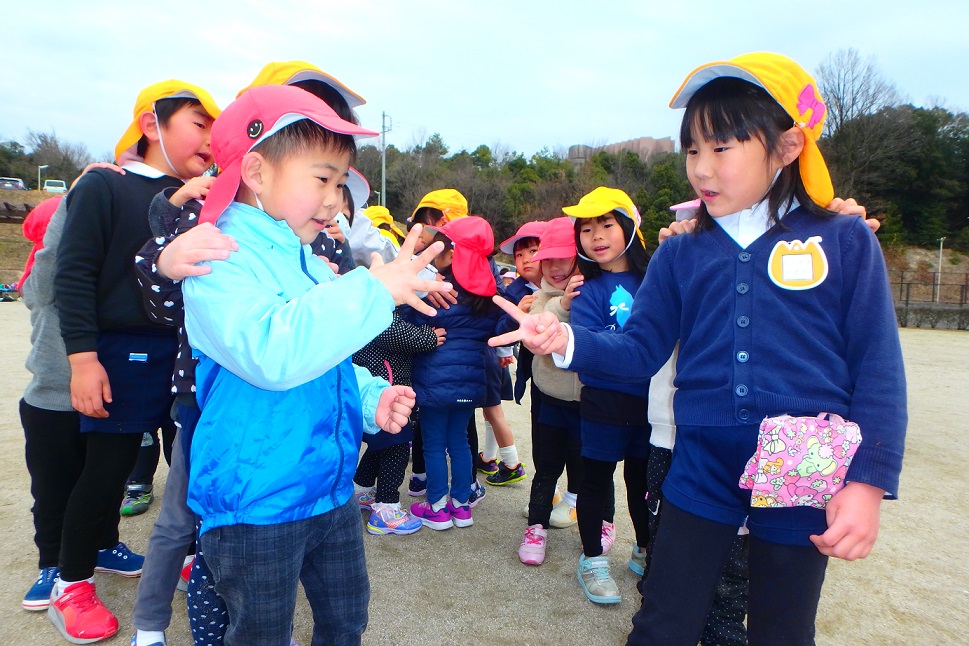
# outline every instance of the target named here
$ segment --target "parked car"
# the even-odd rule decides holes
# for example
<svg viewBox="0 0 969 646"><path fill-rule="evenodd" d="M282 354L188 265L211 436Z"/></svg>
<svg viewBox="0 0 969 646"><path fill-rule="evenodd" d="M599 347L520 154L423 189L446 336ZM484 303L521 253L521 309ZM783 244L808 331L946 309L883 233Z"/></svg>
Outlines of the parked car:
<svg viewBox="0 0 969 646"><path fill-rule="evenodd" d="M5 190L27 190L23 180L18 178L0 177L0 189Z"/></svg>
<svg viewBox="0 0 969 646"><path fill-rule="evenodd" d="M66 193L68 189L65 180L60 180L48 179L44 181L43 190L44 192L57 193Z"/></svg>

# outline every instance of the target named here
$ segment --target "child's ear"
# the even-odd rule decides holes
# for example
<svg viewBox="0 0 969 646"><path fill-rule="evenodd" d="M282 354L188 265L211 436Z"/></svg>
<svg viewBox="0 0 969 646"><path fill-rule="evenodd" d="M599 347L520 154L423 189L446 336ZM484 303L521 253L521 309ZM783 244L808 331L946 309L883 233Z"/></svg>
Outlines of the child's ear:
<svg viewBox="0 0 969 646"><path fill-rule="evenodd" d="M241 161L241 180L253 193L257 195L261 194L264 189L268 173L270 173L270 168L264 157L259 152L250 152L245 155Z"/></svg>
<svg viewBox="0 0 969 646"><path fill-rule="evenodd" d="M143 134L149 141L154 142L159 141L159 126L155 114L151 111L145 111L139 117L139 126Z"/></svg>
<svg viewBox="0 0 969 646"><path fill-rule="evenodd" d="M805 144L804 132L796 125L781 134L781 160L784 166L791 164L796 159L800 156Z"/></svg>

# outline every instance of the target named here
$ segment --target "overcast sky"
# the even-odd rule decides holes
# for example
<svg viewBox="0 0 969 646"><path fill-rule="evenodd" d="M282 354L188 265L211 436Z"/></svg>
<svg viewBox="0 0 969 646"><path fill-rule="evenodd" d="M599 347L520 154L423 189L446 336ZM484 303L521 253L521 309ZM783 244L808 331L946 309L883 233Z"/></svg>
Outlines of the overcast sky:
<svg viewBox="0 0 969 646"><path fill-rule="evenodd" d="M484 144L531 154L543 148L562 150L575 143L598 145L644 136L676 136L680 112L668 109L668 101L687 73L700 64L752 51L774 51L791 57L813 73L827 54L848 46L875 57L880 70L915 105L942 105L955 110L969 110L969 4L963 0L924 0L917 2L850 0L797 3L691 0L507 1L471 2L350 0L340 3L317 0L78 1L50 0L44 3L8 2L0 12L4 27L0 47L0 140L25 141L28 130L55 132L61 140L84 144L96 158L107 157L130 120L135 97L142 87L165 78L178 78L207 88L223 108L269 61L304 59L334 75L369 101L358 111L365 126L379 131L382 110L394 118L388 142L405 149L439 131L452 153Z"/></svg>

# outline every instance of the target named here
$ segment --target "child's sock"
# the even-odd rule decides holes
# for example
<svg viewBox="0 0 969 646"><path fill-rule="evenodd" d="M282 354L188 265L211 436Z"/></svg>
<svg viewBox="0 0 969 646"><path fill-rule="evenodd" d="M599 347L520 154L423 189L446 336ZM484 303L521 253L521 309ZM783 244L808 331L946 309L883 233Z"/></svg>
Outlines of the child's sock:
<svg viewBox="0 0 969 646"><path fill-rule="evenodd" d="M502 447L498 450L501 460L507 467L512 468L517 467L520 463L520 462L516 446L513 444L506 447Z"/></svg>
<svg viewBox="0 0 969 646"><path fill-rule="evenodd" d="M136 641L135 646L151 646L155 644L165 644L165 635L163 631L152 631L138 630L136 634Z"/></svg>
<svg viewBox="0 0 969 646"><path fill-rule="evenodd" d="M55 585L55 592L54 597L61 596L68 587L81 581L67 581L57 578ZM89 583L94 584L94 576L84 580Z"/></svg>
<svg viewBox="0 0 969 646"><path fill-rule="evenodd" d="M375 486L369 486L371 487L359 485L355 480L354 482L354 494L358 496L365 493L369 491L375 491Z"/></svg>
<svg viewBox="0 0 969 646"><path fill-rule="evenodd" d="M451 500L452 505L456 508L460 508L468 505L467 501L463 503L452 497Z"/></svg>
<svg viewBox="0 0 969 646"><path fill-rule="evenodd" d="M578 494L567 491L563 496L564 501L568 503L570 507L576 507L577 495Z"/></svg>
<svg viewBox="0 0 969 646"><path fill-rule="evenodd" d="M437 512L445 508L447 503L447 495L445 497L436 502L431 504L431 507L434 512Z"/></svg>
<svg viewBox="0 0 969 646"><path fill-rule="evenodd" d="M486 419L485 424L486 429L484 447L482 453L483 460L487 462L496 459L499 449L492 425Z"/></svg>

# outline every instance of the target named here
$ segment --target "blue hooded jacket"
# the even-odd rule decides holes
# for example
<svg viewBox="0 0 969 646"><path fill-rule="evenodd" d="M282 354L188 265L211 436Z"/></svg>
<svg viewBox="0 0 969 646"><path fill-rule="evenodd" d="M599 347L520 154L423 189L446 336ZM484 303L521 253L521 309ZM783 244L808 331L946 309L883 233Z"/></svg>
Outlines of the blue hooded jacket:
<svg viewBox="0 0 969 646"><path fill-rule="evenodd" d="M389 292L365 269L354 270L337 280L323 261L309 253L286 223L274 220L263 211L233 202L218 220L218 226L240 246L227 260L211 263L211 274L186 279L183 284L186 332L198 359L196 397L202 412L192 442L188 505L202 517L202 532L224 525L285 523L325 513L349 501L362 432L377 432L374 420L377 402L387 382L352 364L349 358L391 323L394 304Z"/></svg>

